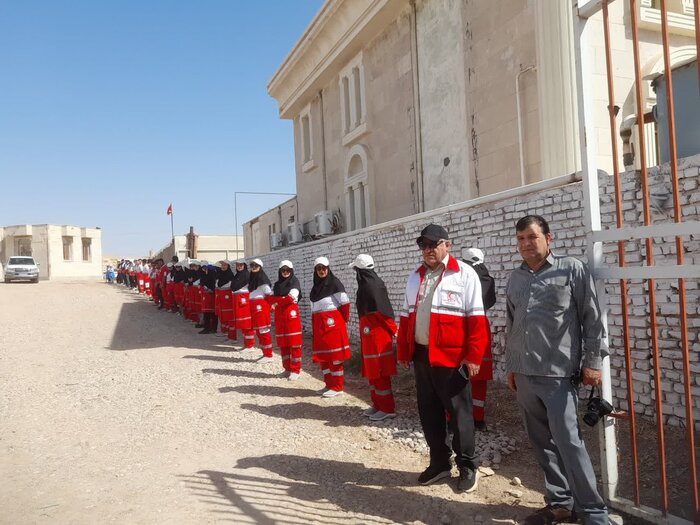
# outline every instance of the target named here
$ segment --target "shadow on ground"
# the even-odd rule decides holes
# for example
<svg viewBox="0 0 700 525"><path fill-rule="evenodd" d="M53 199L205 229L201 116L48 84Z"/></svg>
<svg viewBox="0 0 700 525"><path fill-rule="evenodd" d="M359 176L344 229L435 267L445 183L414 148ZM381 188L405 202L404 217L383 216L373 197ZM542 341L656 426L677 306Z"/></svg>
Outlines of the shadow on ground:
<svg viewBox="0 0 700 525"><path fill-rule="evenodd" d="M418 520L428 523L470 523L477 514L496 520L511 520L521 518L527 509L517 508L505 503L491 504L469 502L471 495L457 495L454 499L422 494L409 489L415 485L415 473L381 468L371 468L360 463L338 461L279 454L241 459L231 473L204 470L182 478L190 490L212 507L211 512L229 514L234 521L265 524L332 523L342 524L359 523L410 523Z"/></svg>

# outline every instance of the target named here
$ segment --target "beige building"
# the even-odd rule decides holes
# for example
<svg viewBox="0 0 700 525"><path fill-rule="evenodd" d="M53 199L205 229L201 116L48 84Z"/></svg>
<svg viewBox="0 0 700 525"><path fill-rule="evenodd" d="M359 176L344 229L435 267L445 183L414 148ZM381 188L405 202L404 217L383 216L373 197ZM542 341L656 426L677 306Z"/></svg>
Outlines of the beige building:
<svg viewBox="0 0 700 525"><path fill-rule="evenodd" d="M234 260L244 256L244 237L239 235L197 235L191 227L189 234L175 236L173 240L161 249L150 255L150 259L162 258L165 262L169 262L173 255L177 255L179 260L190 258L207 261L213 263L222 260Z"/></svg>
<svg viewBox="0 0 700 525"><path fill-rule="evenodd" d="M39 265L39 275L41 280L52 279L100 278L102 274L102 233L100 228L85 228L63 225L19 225L0 227L0 260L4 266L10 256L32 256Z"/></svg>
<svg viewBox="0 0 700 525"><path fill-rule="evenodd" d="M278 101L281 118L294 121L297 197L243 225L250 256L276 247L352 230L580 171L575 45L574 0L503 0L496 2L465 2L457 0L327 0L272 78L267 92ZM640 162L635 157L635 102L629 2L617 1L610 4L611 29L618 120L621 136L620 159L632 168ZM639 0L637 17L640 27L644 106L648 114L647 137L656 143L656 125L652 117L656 99L653 82L663 70L659 0ZM592 17L600 33L589 49L581 50L593 63L591 75L600 79L593 94L598 162L605 170L612 171L601 13ZM677 67L695 59L693 0L668 0L672 64ZM658 165L657 148L649 147L648 165Z"/></svg>

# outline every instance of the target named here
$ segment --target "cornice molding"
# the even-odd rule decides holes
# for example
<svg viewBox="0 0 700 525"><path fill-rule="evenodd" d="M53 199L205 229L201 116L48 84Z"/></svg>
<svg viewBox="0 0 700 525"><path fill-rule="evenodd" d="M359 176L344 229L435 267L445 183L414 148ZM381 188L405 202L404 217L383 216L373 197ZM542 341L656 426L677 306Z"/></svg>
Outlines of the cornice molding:
<svg viewBox="0 0 700 525"><path fill-rule="evenodd" d="M292 119L301 110L316 93L320 89L357 53L396 18L404 7L408 7L408 0L328 0L321 9L268 83L268 92L278 103L281 118Z"/></svg>

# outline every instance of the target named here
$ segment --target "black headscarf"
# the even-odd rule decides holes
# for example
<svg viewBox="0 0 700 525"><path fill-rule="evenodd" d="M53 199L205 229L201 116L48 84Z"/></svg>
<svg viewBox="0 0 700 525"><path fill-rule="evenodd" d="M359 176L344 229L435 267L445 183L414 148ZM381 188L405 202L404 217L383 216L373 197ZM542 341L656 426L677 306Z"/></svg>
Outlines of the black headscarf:
<svg viewBox="0 0 700 525"><path fill-rule="evenodd" d="M300 291L301 291L300 281L294 276L294 270L290 268L290 273L289 277L285 278L282 277L281 268L278 272L278 281L274 284L273 291L273 295L283 297L289 295L290 291L295 288Z"/></svg>
<svg viewBox="0 0 700 525"><path fill-rule="evenodd" d="M215 289L217 276L217 268L212 265L206 265L206 271L204 271L204 267L202 267L202 272L200 280L200 285L212 291Z"/></svg>
<svg viewBox="0 0 700 525"><path fill-rule="evenodd" d="M179 267L174 267L174 269L172 273L173 277L173 281L176 283L180 283L185 281L186 277L184 270Z"/></svg>
<svg viewBox="0 0 700 525"><path fill-rule="evenodd" d="M388 296L388 292L385 284L373 269L361 269L355 268L358 285L358 289L356 299L356 306L360 317L371 313L378 312L393 319L394 317L394 312Z"/></svg>
<svg viewBox="0 0 700 525"><path fill-rule="evenodd" d="M272 285L271 281L262 268L256 272L250 272L249 281L248 287L251 292L257 289L257 288L266 284L271 287Z"/></svg>
<svg viewBox="0 0 700 525"><path fill-rule="evenodd" d="M314 269L313 282L313 286L310 293L310 298L312 302L316 302L324 298L332 295L336 293L345 292L345 288L341 282L332 272L329 267L328 274L324 279L320 278Z"/></svg>
<svg viewBox="0 0 700 525"><path fill-rule="evenodd" d="M226 270L220 269L217 273L217 286L221 287L231 282L234 277L234 275L231 269L230 264Z"/></svg>
<svg viewBox="0 0 700 525"><path fill-rule="evenodd" d="M236 272L231 282L231 290L236 291L248 285L249 281L249 271L247 267L247 264L243 263L244 267L244 270Z"/></svg>

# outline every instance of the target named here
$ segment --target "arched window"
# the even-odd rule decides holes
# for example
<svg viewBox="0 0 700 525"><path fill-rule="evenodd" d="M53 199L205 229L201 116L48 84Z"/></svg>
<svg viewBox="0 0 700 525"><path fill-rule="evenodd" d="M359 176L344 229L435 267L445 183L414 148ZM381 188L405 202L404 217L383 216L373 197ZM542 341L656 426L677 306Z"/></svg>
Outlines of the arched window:
<svg viewBox="0 0 700 525"><path fill-rule="evenodd" d="M369 210L368 172L370 159L367 148L361 144L356 144L349 150L346 158L345 171L346 221L346 230L350 231L363 228L371 224Z"/></svg>

